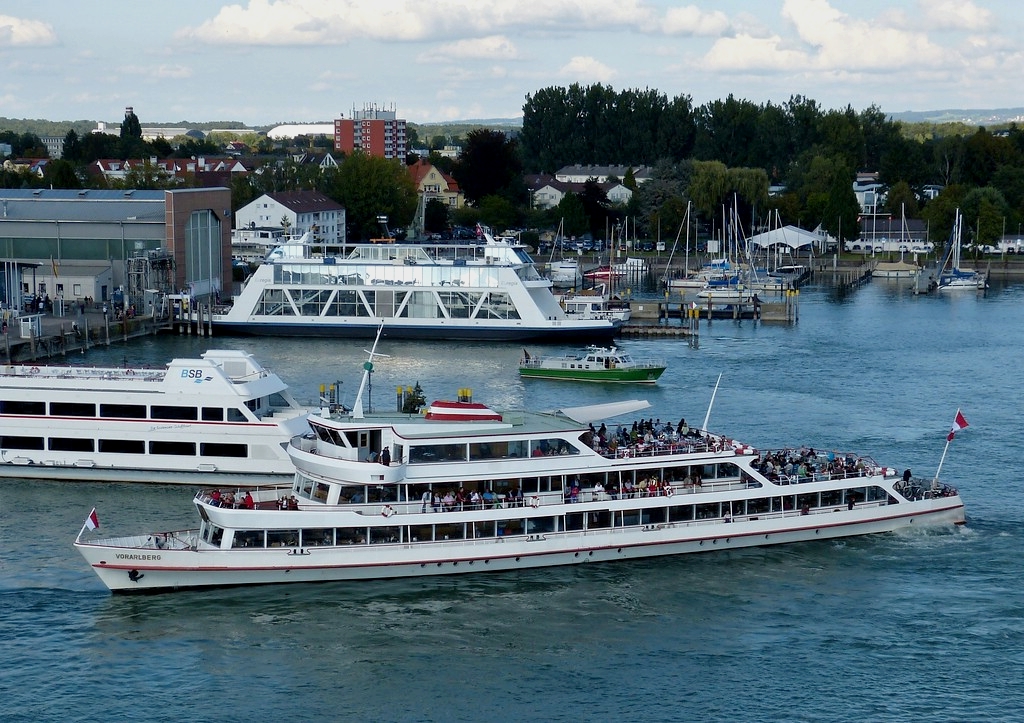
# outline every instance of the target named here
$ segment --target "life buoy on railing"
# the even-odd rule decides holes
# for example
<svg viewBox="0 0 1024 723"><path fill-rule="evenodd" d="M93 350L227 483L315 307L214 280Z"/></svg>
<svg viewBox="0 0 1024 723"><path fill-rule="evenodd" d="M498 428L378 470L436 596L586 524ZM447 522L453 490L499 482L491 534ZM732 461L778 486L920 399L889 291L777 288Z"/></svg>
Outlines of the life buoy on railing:
<svg viewBox="0 0 1024 723"><path fill-rule="evenodd" d="M532 496L530 500L530 506L533 508L538 508L540 503L539 497L537 496Z"/></svg>
<svg viewBox="0 0 1024 723"><path fill-rule="evenodd" d="M389 505L384 505L381 511L382 516L386 518L390 518L392 516L396 513L395 509Z"/></svg>
<svg viewBox="0 0 1024 723"><path fill-rule="evenodd" d="M30 370L30 374L38 374L40 370L39 371L39 367L35 366L32 366Z"/></svg>

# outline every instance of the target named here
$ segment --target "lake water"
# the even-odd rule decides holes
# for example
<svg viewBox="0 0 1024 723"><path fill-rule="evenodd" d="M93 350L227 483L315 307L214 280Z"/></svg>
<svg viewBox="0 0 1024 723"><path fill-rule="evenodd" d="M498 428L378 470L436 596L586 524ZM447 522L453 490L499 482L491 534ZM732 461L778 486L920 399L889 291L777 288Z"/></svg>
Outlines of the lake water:
<svg viewBox="0 0 1024 723"><path fill-rule="evenodd" d="M928 721L1020 719L1024 698L1024 596L1021 583L1024 493L1021 403L1024 285L996 286L983 296L916 297L894 285L871 283L840 299L827 289L805 288L796 326L720 321L702 325L699 349L677 340L622 341L631 353L669 358L670 367L654 388L520 380L515 372L521 346L382 341L373 379L372 405L391 409L397 385L421 384L428 400L453 398L462 386L493 407L539 409L640 397L654 405L644 416L701 423L721 373L708 427L761 448L803 444L871 455L880 463L932 476L958 406L971 424L951 445L941 477L961 489L969 522L962 528L633 562L442 579L235 589L141 597L111 596L70 545L89 510L96 505L104 533L117 534L195 525L192 489L115 484L0 481L0 713L5 721L128 720L363 720ZM89 352L75 363L156 365L215 346L247 349L285 378L302 401L315 400L320 384L343 380L343 398L352 402L367 345L361 341L161 337Z"/></svg>

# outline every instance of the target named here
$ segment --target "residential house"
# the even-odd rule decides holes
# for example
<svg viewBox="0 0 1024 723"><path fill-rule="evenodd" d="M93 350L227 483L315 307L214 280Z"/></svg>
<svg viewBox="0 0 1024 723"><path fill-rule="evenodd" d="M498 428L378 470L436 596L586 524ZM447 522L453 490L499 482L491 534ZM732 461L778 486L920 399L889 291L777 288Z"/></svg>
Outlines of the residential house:
<svg viewBox="0 0 1024 723"><path fill-rule="evenodd" d="M590 179L594 179L600 183L606 183L610 176L622 181L632 168L633 177L638 185L650 179L652 168L645 166L613 165L600 166L596 165L572 165L563 167L556 172L555 179L562 182L577 183L583 183Z"/></svg>
<svg viewBox="0 0 1024 723"><path fill-rule="evenodd" d="M339 248L346 243L346 216L344 207L322 193L315 191L290 191L264 194L235 212L235 228L283 227L289 235L298 237L309 232L311 243L329 248Z"/></svg>
<svg viewBox="0 0 1024 723"><path fill-rule="evenodd" d="M454 178L434 166L427 159L421 159L408 167L409 172L424 203L432 199L441 200L450 210L464 207L464 195Z"/></svg>
<svg viewBox="0 0 1024 723"><path fill-rule="evenodd" d="M527 187L531 194L531 204L532 208L543 210L557 206L567 193L573 193L580 194L584 192L586 179L580 182L572 182L562 181L548 174L527 175L525 179ZM617 181L598 181L598 184L613 205L625 205L632 197L632 190Z"/></svg>

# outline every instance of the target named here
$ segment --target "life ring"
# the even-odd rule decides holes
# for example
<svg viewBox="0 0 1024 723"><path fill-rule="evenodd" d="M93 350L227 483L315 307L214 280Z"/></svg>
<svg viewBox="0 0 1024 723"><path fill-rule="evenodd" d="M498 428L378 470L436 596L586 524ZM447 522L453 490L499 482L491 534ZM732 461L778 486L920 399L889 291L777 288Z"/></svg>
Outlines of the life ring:
<svg viewBox="0 0 1024 723"><path fill-rule="evenodd" d="M135 372L134 370L129 368L125 370L125 375L128 376L132 376L136 373Z"/></svg>
<svg viewBox="0 0 1024 723"><path fill-rule="evenodd" d="M392 506L388 505L384 505L381 511L382 517L389 518L395 514L396 512Z"/></svg>
<svg viewBox="0 0 1024 723"><path fill-rule="evenodd" d="M537 496L532 496L530 500L530 506L533 508L538 508L540 503L539 497Z"/></svg>
<svg viewBox="0 0 1024 723"><path fill-rule="evenodd" d="M30 370L30 374L38 374L40 370L39 371L39 367L35 366L32 366Z"/></svg>

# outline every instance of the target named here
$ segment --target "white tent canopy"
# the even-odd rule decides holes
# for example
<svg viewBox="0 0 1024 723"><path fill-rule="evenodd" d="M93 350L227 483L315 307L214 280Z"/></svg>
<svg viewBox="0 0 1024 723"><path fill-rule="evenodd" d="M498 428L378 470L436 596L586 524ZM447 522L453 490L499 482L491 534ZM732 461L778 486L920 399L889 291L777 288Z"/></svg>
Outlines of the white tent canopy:
<svg viewBox="0 0 1024 723"><path fill-rule="evenodd" d="M825 239L817 234L789 225L752 236L749 241L756 247L761 248L777 245L785 246L791 249L796 249L823 243Z"/></svg>

